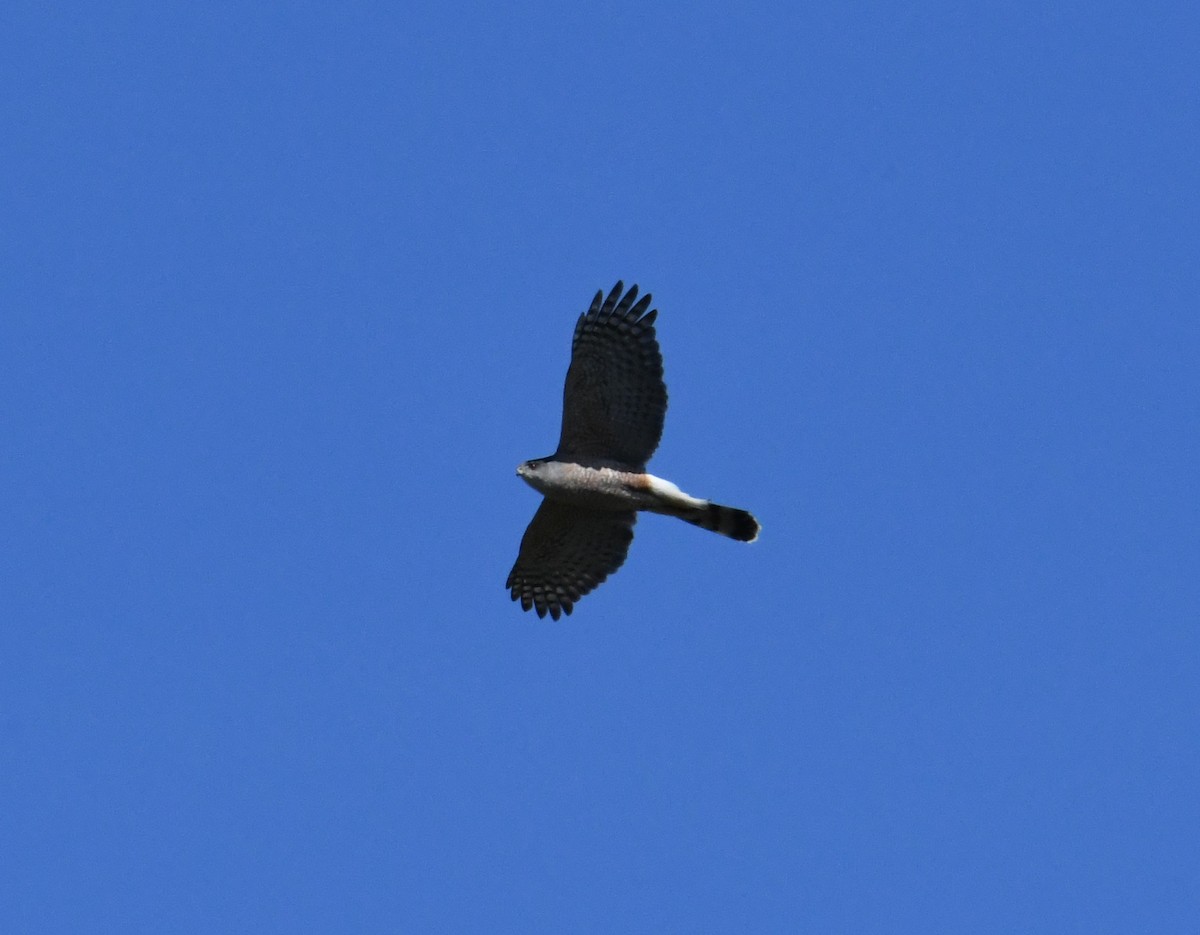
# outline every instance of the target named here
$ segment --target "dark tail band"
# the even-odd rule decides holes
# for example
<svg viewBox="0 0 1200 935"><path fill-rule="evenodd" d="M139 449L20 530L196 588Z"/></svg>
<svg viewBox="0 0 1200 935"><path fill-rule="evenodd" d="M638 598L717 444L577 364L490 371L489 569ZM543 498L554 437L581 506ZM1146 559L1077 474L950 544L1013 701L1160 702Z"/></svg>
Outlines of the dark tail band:
<svg viewBox="0 0 1200 935"><path fill-rule="evenodd" d="M690 523L739 541L752 542L758 537L761 527L753 515L747 511L713 503L709 503L704 509L680 517Z"/></svg>

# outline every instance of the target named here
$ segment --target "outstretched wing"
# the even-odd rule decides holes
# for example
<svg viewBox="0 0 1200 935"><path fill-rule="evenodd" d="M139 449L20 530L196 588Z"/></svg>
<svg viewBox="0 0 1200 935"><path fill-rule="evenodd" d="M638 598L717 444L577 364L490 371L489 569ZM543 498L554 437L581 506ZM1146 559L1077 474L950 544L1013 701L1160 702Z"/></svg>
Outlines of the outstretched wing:
<svg viewBox="0 0 1200 935"><path fill-rule="evenodd" d="M544 499L523 536L517 560L506 582L513 600L520 600L523 610L535 609L540 618L548 612L557 621L562 613L570 614L576 601L596 587L624 563L633 534L636 512L598 511Z"/></svg>
<svg viewBox="0 0 1200 935"><path fill-rule="evenodd" d="M638 290L636 284L622 297L623 284L618 282L606 299L599 291L587 312L578 321L573 338L572 359L565 382L562 428L556 458L594 457L618 461L639 468L650 458L661 438L667 403L661 356L654 328L657 310L648 310L652 296L648 294L635 304Z"/></svg>

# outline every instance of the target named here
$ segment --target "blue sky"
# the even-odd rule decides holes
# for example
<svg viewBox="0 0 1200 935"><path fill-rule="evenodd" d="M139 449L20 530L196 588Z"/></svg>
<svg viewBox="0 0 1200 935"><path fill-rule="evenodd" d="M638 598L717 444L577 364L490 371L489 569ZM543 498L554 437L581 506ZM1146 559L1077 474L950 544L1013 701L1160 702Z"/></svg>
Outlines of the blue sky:
<svg viewBox="0 0 1200 935"><path fill-rule="evenodd" d="M1200 912L1200 558L1198 464L1200 21L1189 4L670 5L502 4L34 4L14 0L0 10L1 240L0 663L0 927L11 932L1194 932ZM671 407L654 470L695 494L753 509L765 531L748 547L661 517L643 517L626 566L557 625L519 612L502 586L538 496L513 475L517 462L553 450L573 322L595 293L620 278L655 294Z"/></svg>

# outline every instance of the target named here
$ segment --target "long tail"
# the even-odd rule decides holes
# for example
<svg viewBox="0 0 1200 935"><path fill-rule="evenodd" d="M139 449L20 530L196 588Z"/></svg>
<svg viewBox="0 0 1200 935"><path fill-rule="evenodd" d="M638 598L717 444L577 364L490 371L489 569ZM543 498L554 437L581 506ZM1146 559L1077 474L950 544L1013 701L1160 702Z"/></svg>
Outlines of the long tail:
<svg viewBox="0 0 1200 935"><path fill-rule="evenodd" d="M690 523L739 541L752 542L757 539L761 526L754 516L747 511L710 502L706 502L703 506L693 511L676 513L679 517Z"/></svg>

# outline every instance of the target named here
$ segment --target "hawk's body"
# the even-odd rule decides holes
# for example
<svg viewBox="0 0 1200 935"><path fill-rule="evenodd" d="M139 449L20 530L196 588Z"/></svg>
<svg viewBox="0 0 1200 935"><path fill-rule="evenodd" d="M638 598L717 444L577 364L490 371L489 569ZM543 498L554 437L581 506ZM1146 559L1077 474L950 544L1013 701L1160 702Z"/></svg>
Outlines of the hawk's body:
<svg viewBox="0 0 1200 935"><path fill-rule="evenodd" d="M546 496L522 539L520 553L507 581L513 600L520 599L524 610L536 609L538 616L570 614L574 603L622 565L628 550L638 509L671 515L742 541L754 541L761 527L750 513L689 496L671 483L643 472L661 437L667 402L661 358L653 325L658 311L649 309L650 294L635 304L637 286L623 295L620 281L606 299L600 292L576 326L564 392L563 422L558 449L552 457L522 463L517 474Z"/></svg>

